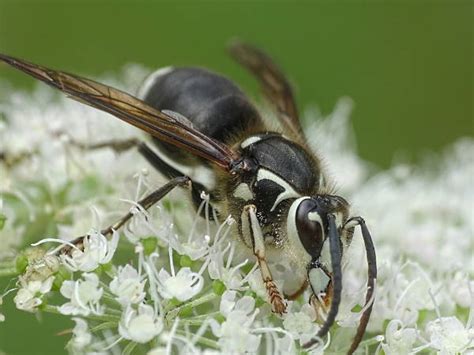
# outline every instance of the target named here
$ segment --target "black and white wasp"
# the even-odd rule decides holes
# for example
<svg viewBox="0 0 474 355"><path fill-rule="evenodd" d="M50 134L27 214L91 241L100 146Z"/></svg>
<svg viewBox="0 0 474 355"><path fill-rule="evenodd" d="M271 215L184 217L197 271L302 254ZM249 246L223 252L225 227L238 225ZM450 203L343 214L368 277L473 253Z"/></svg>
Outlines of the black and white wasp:
<svg viewBox="0 0 474 355"><path fill-rule="evenodd" d="M349 204L344 198L331 194L318 158L309 148L300 125L297 108L289 82L268 56L258 49L246 44L236 42L230 48L231 55L257 78L280 123L281 130L269 130L258 110L238 87L225 77L201 68L164 68L152 74L143 85L137 98L111 87L75 75L53 70L5 55L0 55L0 60L58 89L77 101L109 113L153 136L154 148L143 142L110 142L106 144L118 149L137 146L139 151L153 166L170 179L168 183L139 202L146 210L177 186L190 185L193 202L199 206L201 191L210 195L210 204L216 212L216 217L223 219L230 215L238 221L234 234L255 256L274 312L281 314L286 311L285 298L274 282L268 261L286 258L292 267L293 276L300 286L287 298L296 298L308 285L312 288L311 304L329 311L316 337L303 346L309 348L326 335L336 318L341 298L342 282L341 260L344 250L350 245L355 227L360 226L367 254L368 276L365 307L354 339L348 353L353 353L362 339L371 313L377 269L375 249L363 218L349 216ZM131 217L130 213L102 232L106 234L120 227ZM330 261L322 260L321 255L324 247L329 250Z"/></svg>

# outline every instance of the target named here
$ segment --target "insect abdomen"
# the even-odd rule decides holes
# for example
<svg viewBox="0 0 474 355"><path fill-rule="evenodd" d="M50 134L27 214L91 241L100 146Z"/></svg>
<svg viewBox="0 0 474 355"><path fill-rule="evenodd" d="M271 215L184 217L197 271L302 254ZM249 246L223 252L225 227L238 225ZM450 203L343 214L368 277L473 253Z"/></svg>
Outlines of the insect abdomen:
<svg viewBox="0 0 474 355"><path fill-rule="evenodd" d="M229 137L238 135L249 126L260 120L258 112L239 88L225 77L200 68L169 68L153 73L145 83L141 94L143 100L150 105L160 110L169 110L177 112L189 119L195 128L205 135L226 143Z"/></svg>

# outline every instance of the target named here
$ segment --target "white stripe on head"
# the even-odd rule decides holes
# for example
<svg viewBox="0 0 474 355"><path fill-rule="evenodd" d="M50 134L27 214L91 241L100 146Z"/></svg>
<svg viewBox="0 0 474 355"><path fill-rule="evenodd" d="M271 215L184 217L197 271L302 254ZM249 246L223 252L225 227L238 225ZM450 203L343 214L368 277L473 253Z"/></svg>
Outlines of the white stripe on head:
<svg viewBox="0 0 474 355"><path fill-rule="evenodd" d="M241 148L244 149L249 146L261 140L262 138L258 136L252 136L244 140L241 144Z"/></svg>
<svg viewBox="0 0 474 355"><path fill-rule="evenodd" d="M295 198L300 197L300 194L296 192L290 184L274 173L264 168L259 168L257 176L257 181L268 180L272 181L284 189L277 197L270 211L273 211L280 202L286 199L291 198Z"/></svg>

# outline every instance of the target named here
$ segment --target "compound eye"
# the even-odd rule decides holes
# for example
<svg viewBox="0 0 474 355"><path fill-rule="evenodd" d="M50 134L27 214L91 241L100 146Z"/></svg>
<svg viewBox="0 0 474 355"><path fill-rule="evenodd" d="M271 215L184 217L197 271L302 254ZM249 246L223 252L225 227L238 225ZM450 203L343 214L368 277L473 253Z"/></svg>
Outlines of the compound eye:
<svg viewBox="0 0 474 355"><path fill-rule="evenodd" d="M306 250L311 256L316 257L320 255L323 244L323 239L322 220L316 209L316 202L310 199L302 201L298 207L296 214L296 226L299 238L302 244Z"/></svg>

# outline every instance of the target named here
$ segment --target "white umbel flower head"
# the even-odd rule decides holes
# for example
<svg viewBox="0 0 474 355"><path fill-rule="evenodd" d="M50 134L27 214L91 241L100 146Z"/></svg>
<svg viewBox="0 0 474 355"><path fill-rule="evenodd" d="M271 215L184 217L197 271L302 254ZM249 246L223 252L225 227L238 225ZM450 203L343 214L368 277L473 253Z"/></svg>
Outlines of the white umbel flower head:
<svg viewBox="0 0 474 355"><path fill-rule="evenodd" d="M59 312L65 315L82 315L87 316L91 313L96 314L102 314L103 310L99 302L103 293L103 289L99 287L99 279L97 275L92 273L84 273L82 276L84 280L70 281L71 280L64 281L60 289L61 294L65 297L70 299L70 302L68 302L59 307Z"/></svg>
<svg viewBox="0 0 474 355"><path fill-rule="evenodd" d="M61 256L64 264L73 271L77 271L90 272L96 269L100 265L110 262L118 245L119 235L115 230L110 241L104 235L97 231L92 231L89 235L85 237L83 241L84 245L83 250L74 247L70 256L65 254Z"/></svg>
<svg viewBox="0 0 474 355"><path fill-rule="evenodd" d="M40 280L26 282L19 290L17 294L14 298L14 301L18 309L26 311L33 312L37 309L38 306L42 304L42 296L50 291L54 280L54 276L50 276L50 277L43 281L38 281Z"/></svg>
<svg viewBox="0 0 474 355"><path fill-rule="evenodd" d="M163 323L162 319L156 316L152 307L141 303L136 311L129 305L124 313L123 313L121 321L119 325L119 333L124 338L139 343L147 343L159 334L160 334L163 328Z"/></svg>
<svg viewBox="0 0 474 355"><path fill-rule="evenodd" d="M117 301L124 306L125 306L131 303L140 303L144 300L146 293L144 292L144 288L146 280L142 281L140 276L135 268L128 264L123 267L119 267L118 273L111 282L109 286L112 293L116 295Z"/></svg>

